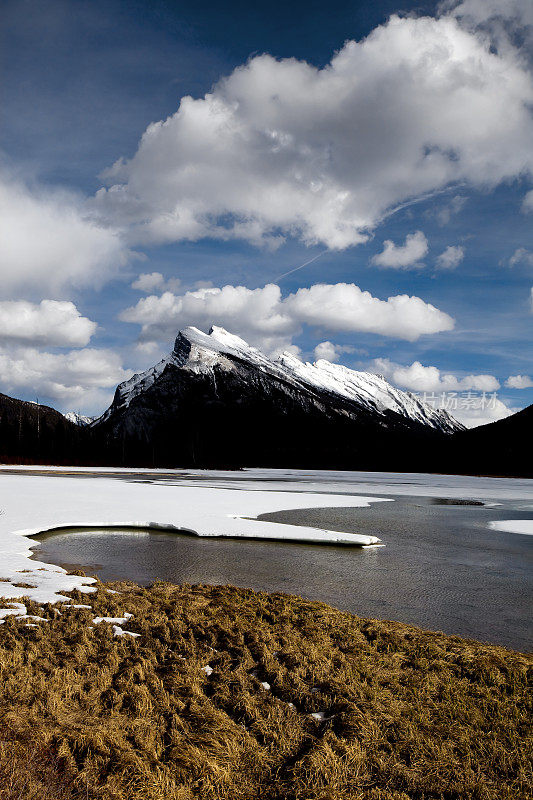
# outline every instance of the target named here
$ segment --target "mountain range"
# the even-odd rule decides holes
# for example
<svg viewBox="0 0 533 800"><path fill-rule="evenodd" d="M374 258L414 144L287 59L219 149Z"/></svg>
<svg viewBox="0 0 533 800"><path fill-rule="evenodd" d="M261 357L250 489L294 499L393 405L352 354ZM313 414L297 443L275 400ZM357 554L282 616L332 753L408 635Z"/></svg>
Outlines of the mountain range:
<svg viewBox="0 0 533 800"><path fill-rule="evenodd" d="M386 463L386 469L407 461L410 446L420 451L424 444L432 445L464 428L446 412L435 410L412 395L394 388L382 376L352 370L326 361L306 364L287 351L274 360L222 328L214 327L206 334L191 326L179 332L171 353L154 366L118 386L111 406L90 428L105 438L107 451L124 464L219 466L283 466L373 468Z"/></svg>
<svg viewBox="0 0 533 800"><path fill-rule="evenodd" d="M306 364L288 351L273 359L222 328L214 327L206 334L191 326L179 332L172 351L156 365L120 384L108 409L97 420L71 413L63 416L56 410L0 395L0 459L10 462L62 463L148 467L238 467L253 466L444 472L527 476L533 474L528 450L533 424L533 406L504 420L468 431L446 411L434 409L414 395L391 386L383 376L355 370L324 360Z"/></svg>

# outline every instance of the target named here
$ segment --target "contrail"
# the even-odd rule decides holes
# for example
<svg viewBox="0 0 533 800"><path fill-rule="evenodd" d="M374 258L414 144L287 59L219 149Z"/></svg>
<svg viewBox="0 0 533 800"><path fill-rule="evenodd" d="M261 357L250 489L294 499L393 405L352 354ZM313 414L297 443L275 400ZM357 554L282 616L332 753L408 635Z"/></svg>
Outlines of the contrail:
<svg viewBox="0 0 533 800"><path fill-rule="evenodd" d="M278 281L287 276L303 268L312 263L329 251L326 249L320 253L304 263L280 275L273 279L274 281Z"/></svg>
<svg viewBox="0 0 533 800"><path fill-rule="evenodd" d="M454 189L459 188L465 184L461 183L453 187L449 187L431 192L425 194L402 203L384 213L377 223L381 224L385 219L406 208L440 195L448 193ZM323 255L328 252L328 248L306 262L280 275L272 280L277 281L307 266L315 261Z"/></svg>
<svg viewBox="0 0 533 800"><path fill-rule="evenodd" d="M402 203L385 212L378 221L379 224L389 217L402 210L411 206L425 201L441 195L450 193L452 191L456 191L466 184L460 183L451 187L447 187L424 194Z"/></svg>

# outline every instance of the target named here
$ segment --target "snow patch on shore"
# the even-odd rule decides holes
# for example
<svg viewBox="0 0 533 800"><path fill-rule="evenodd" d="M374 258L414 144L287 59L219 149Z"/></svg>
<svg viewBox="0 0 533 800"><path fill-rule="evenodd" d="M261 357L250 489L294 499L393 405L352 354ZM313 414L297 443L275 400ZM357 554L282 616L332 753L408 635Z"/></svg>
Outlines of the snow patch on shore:
<svg viewBox="0 0 533 800"><path fill-rule="evenodd" d="M508 520L494 521L490 522L490 526L492 529L511 533L526 535L533 535L533 519L527 520Z"/></svg>

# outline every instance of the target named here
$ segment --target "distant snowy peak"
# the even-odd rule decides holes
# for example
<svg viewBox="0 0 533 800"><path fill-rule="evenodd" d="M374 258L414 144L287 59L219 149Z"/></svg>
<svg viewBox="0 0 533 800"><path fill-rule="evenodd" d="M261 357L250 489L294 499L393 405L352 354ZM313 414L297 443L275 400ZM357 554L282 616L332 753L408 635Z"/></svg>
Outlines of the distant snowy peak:
<svg viewBox="0 0 533 800"><path fill-rule="evenodd" d="M337 398L341 397L378 414L391 411L435 429L449 433L463 429L462 425L445 411L435 409L420 400L412 394L393 387L381 375L353 370L341 365L322 360L313 363L303 362L288 351L273 360L241 338L220 327L213 326L207 334L194 327L188 327L179 332L172 352L153 367L136 375L118 386L113 406L123 407L128 406L133 398L150 388L169 365L195 374L210 373L215 368L228 371L237 369L239 363L256 368L266 375L293 385L303 391ZM109 410L104 414L103 420L109 415Z"/></svg>
<svg viewBox="0 0 533 800"><path fill-rule="evenodd" d="M81 427L85 427L91 424L96 418L82 415L75 412L71 411L67 412L63 415L67 420Z"/></svg>

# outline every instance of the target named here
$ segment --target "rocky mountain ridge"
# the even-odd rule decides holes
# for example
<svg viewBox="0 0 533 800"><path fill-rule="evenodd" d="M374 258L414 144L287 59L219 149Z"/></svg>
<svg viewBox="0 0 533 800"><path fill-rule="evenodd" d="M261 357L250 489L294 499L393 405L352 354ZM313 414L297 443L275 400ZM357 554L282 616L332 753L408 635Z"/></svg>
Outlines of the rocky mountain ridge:
<svg viewBox="0 0 533 800"><path fill-rule="evenodd" d="M190 326L178 334L172 352L153 367L118 385L112 404L102 416L91 425L91 429L106 437L107 446L125 463L209 466L213 465L338 466L369 468L385 456L389 467L405 458L406 449L430 440L435 441L463 429L447 412L433 409L411 394L392 387L382 376L356 371L325 361L304 363L288 352L274 360L222 328L213 327L208 334Z"/></svg>
<svg viewBox="0 0 533 800"><path fill-rule="evenodd" d="M198 374L212 374L216 365L222 372L234 369L237 362L246 362L267 376L292 384L300 390L317 392L349 400L372 412L381 413L389 410L434 429L450 434L465 428L446 411L433 408L411 393L393 387L383 376L368 372L357 371L322 359L314 363L304 362L289 352L284 352L276 359L272 359L240 338L219 327L213 326L207 335L193 326L179 332L172 352L153 367L132 377L118 386L113 403L99 420L104 421L110 417L114 410L128 406L134 398L151 387L169 365Z"/></svg>

